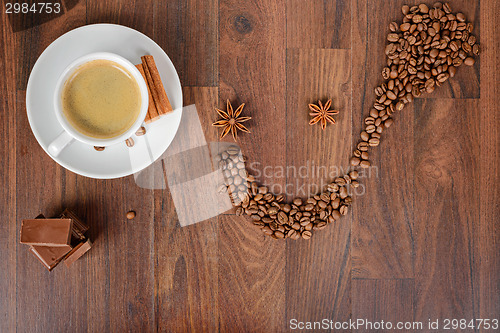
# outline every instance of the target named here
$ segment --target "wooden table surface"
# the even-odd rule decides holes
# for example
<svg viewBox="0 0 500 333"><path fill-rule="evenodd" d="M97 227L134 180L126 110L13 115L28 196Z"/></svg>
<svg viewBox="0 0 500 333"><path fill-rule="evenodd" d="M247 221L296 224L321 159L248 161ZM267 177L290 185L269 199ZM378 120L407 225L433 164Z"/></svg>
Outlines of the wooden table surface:
<svg viewBox="0 0 500 333"><path fill-rule="evenodd" d="M227 332L278 332L290 330L290 321L349 320L422 321L426 332L428 320L500 318L499 100L498 0L451 0L453 11L463 11L472 22L483 50L475 66L459 69L457 75L437 91L417 100L395 116L395 123L383 136L382 144L370 155L377 172L365 180L366 194L356 197L348 215L306 241L277 241L265 236L245 218L236 217L232 211L192 226L180 227L169 190L147 190L137 187L132 176L116 180L97 180L78 176L60 167L41 149L30 130L25 110L25 92L30 70L42 51L61 34L86 24L106 22L127 25L151 37L168 53L178 71L183 88L185 105L196 103L207 142L217 141L217 132L209 125L217 119L213 107L223 107L225 99L246 103L252 135L242 135L239 143L250 160L270 167L317 165L345 167L374 95L373 88L380 83L388 23L400 19L404 0L247 1L225 0L128 1L110 0L64 0L63 15L10 17L2 11L0 146L1 166L0 191L0 332L150 332L222 331ZM94 248L69 269L62 265L48 273L24 246L18 243L21 220L42 213L52 216L69 206L90 223ZM330 97L339 111L338 123L324 131L308 125L307 103ZM328 180L316 175L293 179L275 175L260 180L267 184L306 186L323 183ZM127 221L124 214L132 208L138 213L134 221Z"/></svg>

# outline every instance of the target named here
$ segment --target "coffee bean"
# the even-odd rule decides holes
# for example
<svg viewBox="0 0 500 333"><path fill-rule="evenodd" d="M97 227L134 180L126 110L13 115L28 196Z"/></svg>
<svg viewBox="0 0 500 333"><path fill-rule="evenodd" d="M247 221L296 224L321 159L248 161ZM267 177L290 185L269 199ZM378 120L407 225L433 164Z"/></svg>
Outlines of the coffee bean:
<svg viewBox="0 0 500 333"><path fill-rule="evenodd" d="M288 222L288 217L286 213L282 211L280 211L277 216L279 224L284 224Z"/></svg>
<svg viewBox="0 0 500 333"><path fill-rule="evenodd" d="M244 208L240 207L238 207L235 212L236 216L239 216L243 215L244 211Z"/></svg>
<svg viewBox="0 0 500 333"><path fill-rule="evenodd" d="M303 231L301 234L302 238L305 239L310 239L312 237L312 233L311 232L306 230L307 231Z"/></svg>
<svg viewBox="0 0 500 333"><path fill-rule="evenodd" d="M350 161L350 163L352 166L356 166L360 164L360 160L361 161L359 157L352 157Z"/></svg>
<svg viewBox="0 0 500 333"><path fill-rule="evenodd" d="M340 203L340 198L334 198L336 199L332 200L331 205L333 209L337 209L339 207Z"/></svg>
<svg viewBox="0 0 500 333"><path fill-rule="evenodd" d="M258 193L262 194L266 194L268 192L268 188L264 186L258 188Z"/></svg>
<svg viewBox="0 0 500 333"><path fill-rule="evenodd" d="M369 156L368 152L362 152L360 157L362 158L360 159L366 160L370 157L367 156Z"/></svg>
<svg viewBox="0 0 500 333"><path fill-rule="evenodd" d="M328 193L323 193L320 195L320 199L324 202L329 203L330 201L330 194Z"/></svg>
<svg viewBox="0 0 500 333"><path fill-rule="evenodd" d="M470 57L468 57L464 60L464 64L468 66L470 66L474 65L475 61L474 58Z"/></svg>
<svg viewBox="0 0 500 333"><path fill-rule="evenodd" d="M368 142L363 141L358 143L357 148L360 151L367 151L368 149Z"/></svg>
<svg viewBox="0 0 500 333"><path fill-rule="evenodd" d="M327 186L327 190L330 192L337 192L339 188L339 186L337 184L333 183L332 183Z"/></svg>
<svg viewBox="0 0 500 333"><path fill-rule="evenodd" d="M345 187L341 187L339 191L339 195L341 199L342 199L346 198L348 194L347 192L347 188Z"/></svg>
<svg viewBox="0 0 500 333"><path fill-rule="evenodd" d="M371 138L369 141L369 145L373 147L378 146L380 142L381 141L377 138Z"/></svg>
<svg viewBox="0 0 500 333"><path fill-rule="evenodd" d="M349 174L350 178L354 180L357 179L358 179L359 175L359 172L355 170L351 171Z"/></svg>
<svg viewBox="0 0 500 333"><path fill-rule="evenodd" d="M475 55L479 55L480 51L480 47L479 44L474 44L473 48L472 49L472 53Z"/></svg>
<svg viewBox="0 0 500 333"><path fill-rule="evenodd" d="M451 8L449 4L450 3L445 3L442 8L445 12L446 13L448 14L451 13Z"/></svg>
<svg viewBox="0 0 500 333"><path fill-rule="evenodd" d="M129 137L131 138L126 139L126 141L125 142L128 147L132 147L134 146L134 142L133 138Z"/></svg>
<svg viewBox="0 0 500 333"><path fill-rule="evenodd" d="M278 238L284 238L285 236L283 232L283 231L276 230L275 232L274 230L274 235Z"/></svg>
<svg viewBox="0 0 500 333"><path fill-rule="evenodd" d="M344 205L342 205L339 210L340 214L342 215L346 215L348 212L348 206Z"/></svg>
<svg viewBox="0 0 500 333"><path fill-rule="evenodd" d="M340 210L336 210L336 209L332 211L331 215L334 220L338 220L341 216L342 214L338 211Z"/></svg>
<svg viewBox="0 0 500 333"><path fill-rule="evenodd" d="M363 168L367 168L371 166L369 165L371 165L369 161L365 160L364 160L360 162L360 166Z"/></svg>
<svg viewBox="0 0 500 333"><path fill-rule="evenodd" d="M273 234L273 230L268 226L266 226L261 229L266 235L271 235Z"/></svg>
<svg viewBox="0 0 500 333"><path fill-rule="evenodd" d="M400 25L400 30L404 32L409 30L411 25L410 23L404 23Z"/></svg>
<svg viewBox="0 0 500 333"><path fill-rule="evenodd" d="M217 189L217 193L226 193L227 191L227 186L224 184L220 184L222 185L219 185Z"/></svg>
<svg viewBox="0 0 500 333"><path fill-rule="evenodd" d="M371 133L375 132L376 128L376 126L374 125L368 125L365 129L365 130L367 133Z"/></svg>
<svg viewBox="0 0 500 333"><path fill-rule="evenodd" d="M389 79L390 75L390 69L387 67L385 67L382 71L382 76L385 80Z"/></svg>
<svg viewBox="0 0 500 333"><path fill-rule="evenodd" d="M267 212L269 215L273 215L277 214L279 210L277 209L279 208L274 207L270 207L267 211Z"/></svg>
<svg viewBox="0 0 500 333"><path fill-rule="evenodd" d="M388 33L387 39L388 41L393 42L397 42L399 39L399 34L395 33L390 33L389 35Z"/></svg>
<svg viewBox="0 0 500 333"><path fill-rule="evenodd" d="M97 151L104 151L105 149L105 147L99 146L94 146L94 149Z"/></svg>
<svg viewBox="0 0 500 333"><path fill-rule="evenodd" d="M146 134L146 130L144 126L141 126L135 133L136 136L141 136L145 134Z"/></svg>

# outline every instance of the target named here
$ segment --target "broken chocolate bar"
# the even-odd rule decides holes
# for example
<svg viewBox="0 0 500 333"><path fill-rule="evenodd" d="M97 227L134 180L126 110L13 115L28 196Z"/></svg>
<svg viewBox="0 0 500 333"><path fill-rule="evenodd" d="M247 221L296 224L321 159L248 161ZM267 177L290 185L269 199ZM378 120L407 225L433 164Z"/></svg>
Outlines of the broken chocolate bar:
<svg viewBox="0 0 500 333"><path fill-rule="evenodd" d="M77 260L82 256L88 251L89 251L92 245L92 241L88 240L84 242L82 242L75 247L70 251L72 252L68 253L64 261L67 267L69 267Z"/></svg>
<svg viewBox="0 0 500 333"><path fill-rule="evenodd" d="M31 246L30 250L49 271L50 271L59 264L62 259L72 250L71 246L58 247L36 246Z"/></svg>
<svg viewBox="0 0 500 333"><path fill-rule="evenodd" d="M66 209L61 213L60 218L69 218L73 220L72 237L72 244L75 245L82 241L86 239L85 234L84 236L85 232L89 230L89 226L82 221L78 216L68 209Z"/></svg>
<svg viewBox="0 0 500 333"><path fill-rule="evenodd" d="M59 247L65 247L71 245L72 225L72 219L33 219L29 220L23 220L21 228L21 238L20 242L24 244L40 246Z"/></svg>
<svg viewBox="0 0 500 333"><path fill-rule="evenodd" d="M30 250L45 267L50 271L59 264L66 254L67 254L72 250L72 246L57 247L33 246L31 246ZM41 214L34 219L45 219L45 215Z"/></svg>

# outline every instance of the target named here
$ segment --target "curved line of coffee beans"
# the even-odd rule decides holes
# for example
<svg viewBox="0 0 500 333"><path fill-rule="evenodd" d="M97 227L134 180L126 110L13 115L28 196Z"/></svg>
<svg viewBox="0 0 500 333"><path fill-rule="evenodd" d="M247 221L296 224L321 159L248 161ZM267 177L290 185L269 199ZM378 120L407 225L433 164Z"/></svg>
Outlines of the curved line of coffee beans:
<svg viewBox="0 0 500 333"><path fill-rule="evenodd" d="M387 57L387 66L382 69L382 77L386 81L375 89L376 100L368 115L364 120L365 128L360 134L361 140L357 145L350 160L351 165L366 168L371 165L368 152L371 147L379 146L382 132L393 124L393 113L401 110L415 98L434 91L435 87L439 87L456 74L457 68L463 64L471 66L475 63L473 55L478 55L480 50L473 32L473 23L467 22L464 13L453 14L449 4L437 2L430 8L425 4L410 7L406 5L402 7L403 19L401 23L391 22L389 26L390 32L387 36L388 43L385 49L385 53Z"/></svg>
<svg viewBox="0 0 500 333"><path fill-rule="evenodd" d="M322 229L348 213L348 209L352 202L352 198L349 194L351 187L355 188L359 186L358 179L359 175L358 171L353 170L347 175L335 178L333 182L328 185L326 191L305 200L298 198L289 203L284 202L284 195L273 195L266 186L259 186L254 176L249 174L245 168L245 159L238 147L232 146L215 157L223 171L225 183L220 185L218 189L219 193L228 192L233 205L236 206L236 215L248 215L256 226L260 227L265 234L274 238L309 239L312 235L313 231Z"/></svg>
<svg viewBox="0 0 500 333"><path fill-rule="evenodd" d="M402 10L404 16L401 23L391 22L389 26L390 32L387 36L388 43L385 50L388 65L381 71L385 82L375 89L376 101L364 121L365 127L361 134L361 140L354 151L350 161L352 167L368 168L370 164L368 152L370 147L379 146L382 132L393 124L392 113L401 110L416 97L424 93L429 93L455 75L457 68L463 64L471 66L475 63L473 55L479 55L479 46L476 42L476 37L472 35L473 25L467 21L463 13L452 14L449 3L444 4L437 2L431 8L425 4L410 7L405 5ZM352 170L345 176L335 178L325 192L307 199L296 198L290 203L284 202L285 196L270 193L268 187L258 185L255 179L245 168L245 159L238 147L232 146L217 156L217 160L224 173L225 183L218 188L220 192L228 191L233 204L236 208L236 215L248 215L256 226L260 227L265 234L274 238L309 239L315 230L321 230L347 213L352 201L350 187L358 187L358 170Z"/></svg>

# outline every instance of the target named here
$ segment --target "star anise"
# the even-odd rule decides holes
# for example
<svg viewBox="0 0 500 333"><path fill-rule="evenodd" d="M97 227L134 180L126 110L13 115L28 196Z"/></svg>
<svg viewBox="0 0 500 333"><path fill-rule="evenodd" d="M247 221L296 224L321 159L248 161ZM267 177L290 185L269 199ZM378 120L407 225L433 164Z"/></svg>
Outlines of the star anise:
<svg viewBox="0 0 500 333"><path fill-rule="evenodd" d="M237 138L237 131L240 130L244 132L251 133L242 123L251 119L252 118L247 116L243 117L241 116L245 103L241 104L234 112L232 106L229 100L227 100L227 110L226 112L216 108L217 113L223 118L211 124L216 127L222 127L223 129L221 134L221 138L224 138L230 131L232 135L235 142Z"/></svg>
<svg viewBox="0 0 500 333"><path fill-rule="evenodd" d="M326 127L327 123L335 124L335 120L332 115L336 115L340 112L337 110L330 110L331 100L329 99L324 106L320 100L318 101L318 105L313 104L309 104L309 109L312 111L309 113L312 118L308 124L313 125L319 122L323 131Z"/></svg>

